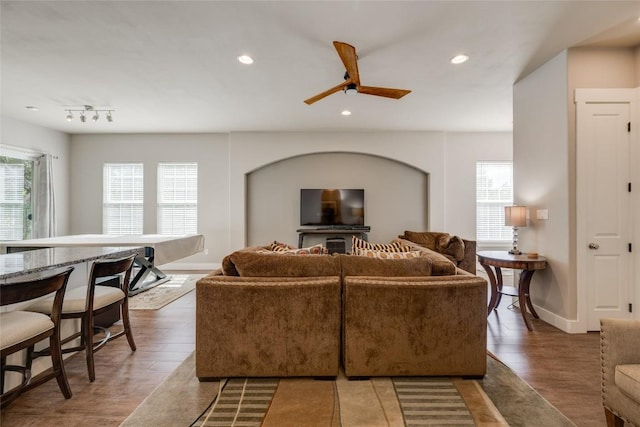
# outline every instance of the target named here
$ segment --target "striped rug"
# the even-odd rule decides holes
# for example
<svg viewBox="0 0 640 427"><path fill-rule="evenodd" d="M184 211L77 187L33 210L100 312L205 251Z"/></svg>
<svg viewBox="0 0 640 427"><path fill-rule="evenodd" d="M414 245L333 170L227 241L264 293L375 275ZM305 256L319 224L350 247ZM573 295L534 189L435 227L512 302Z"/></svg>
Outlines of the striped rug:
<svg viewBox="0 0 640 427"><path fill-rule="evenodd" d="M474 420L463 399L455 385L451 380L438 378L433 379L427 378L394 378L393 382L400 405L403 413L406 426L411 427L415 426L432 425L436 423L451 425L474 425Z"/></svg>
<svg viewBox="0 0 640 427"><path fill-rule="evenodd" d="M192 426L197 427L222 427L227 426L250 427L260 427L278 386L278 379L230 379L221 382L218 394L218 398L213 401L210 407Z"/></svg>
<svg viewBox="0 0 640 427"><path fill-rule="evenodd" d="M307 379L232 379L221 382L218 397L192 425L196 427L294 427L312 426L335 427L446 426L507 426L506 422L473 380L464 380L452 378L378 378L351 381L340 375L335 381Z"/></svg>

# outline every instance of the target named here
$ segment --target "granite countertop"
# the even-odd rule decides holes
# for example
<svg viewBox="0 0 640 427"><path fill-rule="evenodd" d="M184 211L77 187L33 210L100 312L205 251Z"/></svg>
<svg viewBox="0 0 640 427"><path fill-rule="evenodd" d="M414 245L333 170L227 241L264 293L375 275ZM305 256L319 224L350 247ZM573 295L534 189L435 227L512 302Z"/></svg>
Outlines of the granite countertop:
<svg viewBox="0 0 640 427"><path fill-rule="evenodd" d="M135 253L144 254L144 247L85 247L58 247L39 249L0 255L0 281L4 281L8 279L41 272L47 270L59 268L71 265L93 261L101 258L118 257L124 257Z"/></svg>

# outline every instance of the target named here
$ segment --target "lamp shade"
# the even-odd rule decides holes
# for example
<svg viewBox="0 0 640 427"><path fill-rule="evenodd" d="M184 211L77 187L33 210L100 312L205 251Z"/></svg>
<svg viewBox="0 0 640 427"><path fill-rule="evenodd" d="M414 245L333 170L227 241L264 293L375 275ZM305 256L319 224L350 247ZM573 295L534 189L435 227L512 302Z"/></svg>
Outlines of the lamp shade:
<svg viewBox="0 0 640 427"><path fill-rule="evenodd" d="M505 206L505 226L522 227L526 226L526 206Z"/></svg>

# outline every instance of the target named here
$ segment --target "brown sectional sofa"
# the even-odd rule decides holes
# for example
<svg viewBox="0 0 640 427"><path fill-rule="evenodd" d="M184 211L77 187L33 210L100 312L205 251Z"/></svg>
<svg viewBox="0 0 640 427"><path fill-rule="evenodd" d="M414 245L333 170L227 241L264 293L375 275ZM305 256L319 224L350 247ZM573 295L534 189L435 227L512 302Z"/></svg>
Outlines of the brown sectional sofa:
<svg viewBox="0 0 640 427"><path fill-rule="evenodd" d="M196 374L200 380L227 377L332 377L338 375L341 362L348 377L456 375L482 377L486 370L486 323L487 281L475 276L475 242L464 241L464 250L457 257L435 251L404 239L399 239L400 244L422 251L418 259L381 259L342 254L324 255L292 255L271 253L268 246L247 248L230 254L223 260L222 269L198 281L196 287Z"/></svg>

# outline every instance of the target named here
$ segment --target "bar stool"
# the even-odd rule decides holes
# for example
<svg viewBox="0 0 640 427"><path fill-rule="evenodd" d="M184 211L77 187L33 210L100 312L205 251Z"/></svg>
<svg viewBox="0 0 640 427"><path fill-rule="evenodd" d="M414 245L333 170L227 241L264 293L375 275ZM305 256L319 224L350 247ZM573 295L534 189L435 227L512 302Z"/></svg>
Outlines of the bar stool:
<svg viewBox="0 0 640 427"><path fill-rule="evenodd" d="M63 345L79 338L81 343L74 347L61 349L63 353L75 352L85 350L88 374L91 383L95 380L94 353L101 349L107 342L122 336L126 336L132 352L136 350L129 319L128 302L128 286L130 279L135 255L125 258L98 260L93 263L88 285L70 290L65 297L62 307L62 319L80 319L81 325L80 331L62 340ZM113 335L109 330L95 325L94 317L111 309L115 306L119 306L124 329ZM43 313L48 313L48 305L43 302L37 302L26 309ZM113 286L99 285L105 278L109 279L118 278L119 286ZM104 330L104 337L94 344L94 329Z"/></svg>
<svg viewBox="0 0 640 427"><path fill-rule="evenodd" d="M21 310L15 310L0 313L0 386L2 394L0 398L0 407L4 407L24 392L53 378L57 380L60 390L66 399L71 398L72 393L67 380L62 357L60 333L61 309L69 277L74 268L70 267L63 271L47 277L0 284L0 305L4 306L27 301L47 295L55 292L55 297L47 299L49 306L48 315ZM34 351L35 344L49 337L50 354L52 361L52 368L32 377L31 369L33 359L38 356ZM22 373L22 383L5 392L5 375L7 371ZM24 366L7 363L7 356L26 349L26 360Z"/></svg>

